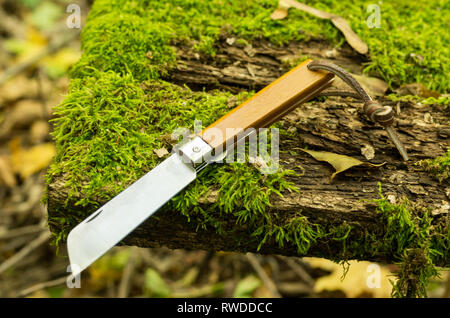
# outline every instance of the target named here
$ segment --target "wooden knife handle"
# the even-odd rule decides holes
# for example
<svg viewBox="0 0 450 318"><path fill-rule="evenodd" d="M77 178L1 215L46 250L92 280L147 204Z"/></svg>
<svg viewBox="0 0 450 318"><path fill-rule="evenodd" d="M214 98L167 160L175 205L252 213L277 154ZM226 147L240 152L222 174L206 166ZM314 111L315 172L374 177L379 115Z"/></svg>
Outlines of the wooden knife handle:
<svg viewBox="0 0 450 318"><path fill-rule="evenodd" d="M331 84L334 75L328 72L308 70L307 65L312 60L307 60L302 63L279 78L261 90L249 99L203 130L200 135L213 149L217 150L226 145L231 145L239 135L243 133L249 128L257 129L269 126L276 121L299 105L314 97Z"/></svg>

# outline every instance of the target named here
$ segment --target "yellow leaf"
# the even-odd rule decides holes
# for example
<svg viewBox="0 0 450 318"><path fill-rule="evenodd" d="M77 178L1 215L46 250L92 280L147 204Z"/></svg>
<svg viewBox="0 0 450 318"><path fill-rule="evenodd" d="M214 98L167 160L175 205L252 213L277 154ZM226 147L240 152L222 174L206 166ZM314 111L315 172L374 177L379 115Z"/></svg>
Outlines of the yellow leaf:
<svg viewBox="0 0 450 318"><path fill-rule="evenodd" d="M46 38L40 33L35 29L30 26L27 30L26 40L23 44L23 50L18 56L15 63L18 63L29 60L29 59L38 54L45 48L48 42Z"/></svg>
<svg viewBox="0 0 450 318"><path fill-rule="evenodd" d="M34 28L33 27L29 27L27 31L27 38L29 42L35 44L33 45L42 46L40 47L46 46L48 41L44 35Z"/></svg>
<svg viewBox="0 0 450 318"><path fill-rule="evenodd" d="M280 20L286 18L288 14L288 11L289 7L286 7L284 6L280 3L279 7L270 15L271 19L276 20Z"/></svg>
<svg viewBox="0 0 450 318"><path fill-rule="evenodd" d="M159 149L155 149L154 152L158 157L159 158L161 158L169 154L168 150L165 148L161 148Z"/></svg>
<svg viewBox="0 0 450 318"><path fill-rule="evenodd" d="M339 290L345 293L348 298L361 297L377 297L387 298L391 296L392 286L389 280L394 280L393 274L386 266L382 266L375 263L366 262L350 261L350 267L344 279L342 279L343 271L343 266L328 260L319 258L304 258L313 268L321 268L332 272L330 275L324 276L317 279L313 290L317 293L325 291L332 291Z"/></svg>
<svg viewBox="0 0 450 318"><path fill-rule="evenodd" d="M11 158L12 167L14 172L19 174L24 180L33 174L47 167L53 157L56 153L55 146L51 143L46 143L42 144L26 149L21 148L20 143L20 139L16 138L10 142L10 149L12 153Z"/></svg>
<svg viewBox="0 0 450 318"><path fill-rule="evenodd" d="M10 159L9 157L5 156L0 156L0 185L4 184L9 187L14 187L16 184L16 180L12 170Z"/></svg>
<svg viewBox="0 0 450 318"><path fill-rule="evenodd" d="M362 165L372 167L380 167L386 163L378 164L374 164L367 162L363 162L357 159L347 156L333 153L329 152L308 150L300 148L300 149L309 154L317 160L320 161L324 161L329 163L335 168L336 172L332 174L330 178L330 183L335 176L339 173L344 171L352 167Z"/></svg>
<svg viewBox="0 0 450 318"><path fill-rule="evenodd" d="M64 48L59 51L53 55L47 57L43 59L42 64L46 70L47 74L49 74L51 78L56 78L61 76L65 74L70 67L76 62L77 62L80 57L80 52L72 48Z"/></svg>

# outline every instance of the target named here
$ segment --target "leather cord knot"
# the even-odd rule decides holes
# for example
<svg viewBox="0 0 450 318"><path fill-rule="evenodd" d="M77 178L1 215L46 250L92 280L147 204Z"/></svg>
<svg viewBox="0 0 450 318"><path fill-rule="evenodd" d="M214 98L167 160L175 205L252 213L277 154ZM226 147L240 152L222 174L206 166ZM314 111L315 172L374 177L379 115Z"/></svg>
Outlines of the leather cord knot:
<svg viewBox="0 0 450 318"><path fill-rule="evenodd" d="M405 161L408 161L408 156L404 147L394 130L392 126L394 121L394 112L391 106L383 106L373 100L352 75L340 67L329 62L325 61L313 61L308 64L308 69L313 70L324 70L333 73L339 77L351 87L356 93L355 95L349 94L346 95L356 97L364 101L364 112L370 120L383 126L386 130L389 137L400 153Z"/></svg>
<svg viewBox="0 0 450 318"><path fill-rule="evenodd" d="M393 125L394 120L394 112L391 106L383 106L373 101L367 101L364 105L364 111L367 116L368 117L374 122L378 123L384 127Z"/></svg>

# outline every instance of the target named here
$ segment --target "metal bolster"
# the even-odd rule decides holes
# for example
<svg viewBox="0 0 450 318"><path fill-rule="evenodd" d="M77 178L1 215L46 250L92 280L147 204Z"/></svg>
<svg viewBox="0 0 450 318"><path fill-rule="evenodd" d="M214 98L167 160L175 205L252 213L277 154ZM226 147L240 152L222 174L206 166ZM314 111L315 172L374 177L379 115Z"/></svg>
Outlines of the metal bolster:
<svg viewBox="0 0 450 318"><path fill-rule="evenodd" d="M217 149L215 154L213 154L213 148L199 136L196 137L190 141L182 145L176 145L175 150L182 158L183 162L190 165L198 172L205 168L208 164L216 162L220 162L226 157L227 153L235 147L239 143L244 141L248 138L254 133L256 133L256 130L252 130L244 134L243 132L238 136L237 140L233 141L231 144L227 144L224 150L219 152L218 153Z"/></svg>
<svg viewBox="0 0 450 318"><path fill-rule="evenodd" d="M201 138L197 136L193 139L185 144L181 146L176 146L176 151L182 158L183 162L189 164L198 172L208 165L212 161L207 158L211 158L212 151L212 147Z"/></svg>

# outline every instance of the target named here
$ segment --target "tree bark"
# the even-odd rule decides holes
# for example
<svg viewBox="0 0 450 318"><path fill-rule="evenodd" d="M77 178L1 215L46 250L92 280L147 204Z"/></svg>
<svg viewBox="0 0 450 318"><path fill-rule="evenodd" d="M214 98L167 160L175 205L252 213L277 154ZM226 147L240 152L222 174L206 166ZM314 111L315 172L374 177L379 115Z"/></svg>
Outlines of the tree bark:
<svg viewBox="0 0 450 318"><path fill-rule="evenodd" d="M299 187L299 193L285 193L283 198L276 196L272 197L273 206L268 209L270 213L295 216L300 211L310 222L328 226L350 224L354 227L348 240L370 233L378 234L384 231L376 212L377 205L373 200L379 198L378 183L382 183L383 196L398 201L405 197L414 202L430 209L436 223L448 221L450 188L448 180L441 183L418 165L417 161L442 155L449 146L448 112L438 105L424 106L408 102L394 103L381 96L379 100L397 110L396 129L410 156L410 161L405 163L381 127L370 122L362 113L362 103L351 98L331 97L323 101L315 100L300 107L282 119L283 127L294 134L290 137L280 136L280 160L284 167L304 171L303 175L289 178ZM292 44L283 48L275 48L263 43L242 47L223 45L213 60L206 60L187 49L178 46L179 61L169 80L188 85L193 89L208 88L219 88L234 91L251 88L257 90L273 81L288 69L284 61L294 59L301 54L314 58L332 57L331 61L355 73L361 73L361 58L348 47L335 50L320 42L311 42L304 44ZM197 229L197 224L187 222L187 218L176 211L157 212L124 240L124 244L145 247L167 246L171 248L197 249L248 252L256 252L258 243L251 239L249 231L243 226L238 233L218 235L213 229ZM375 150L374 163L387 162L384 166L377 168L356 167L340 174L330 183L329 179L334 170L329 164L317 161L299 148L304 148L327 151L347 155L367 162L360 150L367 145ZM64 176L49 185L48 207L49 219L64 207L67 191L63 186ZM323 244L319 241L309 251L307 256L317 256L336 259L342 250L342 243ZM267 242L258 253L299 256L294 245L281 247L274 242ZM392 262L388 255L373 255L369 252L360 254L357 259L385 262ZM214 197L213 193L204 204L212 204ZM246 243L237 245L236 236ZM230 220L227 226L236 227ZM84 207L88 211L93 212L92 207Z"/></svg>

